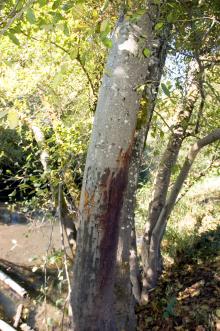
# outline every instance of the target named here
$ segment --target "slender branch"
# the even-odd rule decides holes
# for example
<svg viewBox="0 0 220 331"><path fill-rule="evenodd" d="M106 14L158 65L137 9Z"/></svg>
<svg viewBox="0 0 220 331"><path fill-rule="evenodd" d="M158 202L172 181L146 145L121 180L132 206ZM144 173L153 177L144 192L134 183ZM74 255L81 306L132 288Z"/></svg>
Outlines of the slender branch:
<svg viewBox="0 0 220 331"><path fill-rule="evenodd" d="M192 182L187 186L185 190L179 197L176 201L175 205L177 205L179 202L189 191L201 178L206 176L210 170L212 170L215 165L216 164L214 164L217 159L216 154L212 159L209 165L204 170L200 172ZM218 145L219 147L219 144Z"/></svg>
<svg viewBox="0 0 220 331"><path fill-rule="evenodd" d="M79 52L78 53L76 57L76 60L79 64L81 67L85 75L86 76L91 88L94 97L96 94L95 89L91 78L81 59ZM70 52L62 46L55 42L50 40L49 42L53 45L55 46L70 56ZM37 38L29 35L23 31L20 32L26 36L26 37L30 38L39 42L42 42L43 40Z"/></svg>
<svg viewBox="0 0 220 331"><path fill-rule="evenodd" d="M0 22L0 26L1 26L12 16L16 15L16 9L18 5L20 0L17 0L14 6L8 14L5 18L3 18L5 19Z"/></svg>
<svg viewBox="0 0 220 331"><path fill-rule="evenodd" d="M58 188L58 214L60 230L61 242L61 247L64 254L64 265L65 271L68 287L68 293L67 297L65 301L65 305L68 302L71 296L71 286L69 274L68 267L67 255L64 240L64 228L65 226L63 221L62 212L62 184L60 181ZM63 323L64 315L63 313L62 322L62 331L63 329ZM70 304L69 306L69 310L70 314L72 313ZM63 312L64 314L64 311Z"/></svg>
<svg viewBox="0 0 220 331"><path fill-rule="evenodd" d="M83 71L87 78L91 88L94 96L95 96L96 92L95 94L95 89L92 81L89 74L88 73L88 72L85 67L80 56L79 51L76 57L76 59L80 65ZM63 51L69 55L70 55L70 52L60 45L55 42L51 41L49 42L52 44Z"/></svg>
<svg viewBox="0 0 220 331"><path fill-rule="evenodd" d="M173 134L174 134L174 132L171 126L169 125L161 114L155 110L153 111L161 118L164 123Z"/></svg>
<svg viewBox="0 0 220 331"><path fill-rule="evenodd" d="M30 0L25 6L10 19L8 21L5 26L5 27L0 30L0 35L4 35L4 34L10 27L14 22L16 19L20 19L24 11L31 5L36 1L34 0Z"/></svg>

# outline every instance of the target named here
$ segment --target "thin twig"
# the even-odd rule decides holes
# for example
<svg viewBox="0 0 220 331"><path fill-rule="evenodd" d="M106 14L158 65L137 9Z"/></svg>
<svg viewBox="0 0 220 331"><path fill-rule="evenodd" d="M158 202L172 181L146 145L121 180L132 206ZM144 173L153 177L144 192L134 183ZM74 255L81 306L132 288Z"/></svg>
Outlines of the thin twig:
<svg viewBox="0 0 220 331"><path fill-rule="evenodd" d="M96 94L94 86L92 80L90 76L81 59L79 52L78 53L75 59L79 64L85 75L86 76L92 91L94 97ZM57 43L53 41L49 40L50 43L58 48L70 56L70 52L65 48ZM37 38L29 35L23 31L21 29L21 33L27 37L37 41L40 42L44 41L42 40Z"/></svg>
<svg viewBox="0 0 220 331"><path fill-rule="evenodd" d="M161 118L164 123L172 133L173 135L174 133L174 132L172 128L172 127L169 126L169 125L161 114L155 110L153 111Z"/></svg>
<svg viewBox="0 0 220 331"><path fill-rule="evenodd" d="M203 177L205 177L210 170L214 167L214 164L215 162L218 158L215 153L215 155L212 158L209 165L202 171L197 175L193 182L190 183L186 188L184 192L180 195L175 204L176 205L188 192L194 185L196 183ZM217 146L216 151L218 150L219 144L218 142Z"/></svg>
<svg viewBox="0 0 220 331"><path fill-rule="evenodd" d="M45 260L43 265L44 277L44 301L45 307L44 312L45 318L46 330L48 331L47 316L47 266L49 251L52 241L54 227L54 223L53 221L50 234L49 241L46 252Z"/></svg>
<svg viewBox="0 0 220 331"><path fill-rule="evenodd" d="M63 331L65 307L71 296L71 286L69 274L68 269L67 255L65 247L64 238L64 226L62 216L62 184L60 181L58 188L58 214L60 230L61 242L61 247L64 254L64 265L66 276L68 287L68 294L66 298L64 307L63 312L62 320L61 331ZM69 303L69 313L71 308Z"/></svg>
<svg viewBox="0 0 220 331"><path fill-rule="evenodd" d="M16 19L20 19L23 13L29 6L35 2L35 0L30 0L25 6L10 19L9 20L6 24L5 27L0 30L0 35L3 35L9 28L14 22Z"/></svg>

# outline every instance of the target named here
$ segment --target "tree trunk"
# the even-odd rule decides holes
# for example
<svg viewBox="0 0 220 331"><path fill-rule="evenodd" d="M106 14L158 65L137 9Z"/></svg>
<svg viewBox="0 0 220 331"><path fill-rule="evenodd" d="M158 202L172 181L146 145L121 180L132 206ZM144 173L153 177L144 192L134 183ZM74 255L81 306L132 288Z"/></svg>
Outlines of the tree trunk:
<svg viewBox="0 0 220 331"><path fill-rule="evenodd" d="M183 184L187 177L194 161L199 151L204 147L220 139L220 129L218 128L203 138L197 141L191 148L188 154L181 170L168 197L164 207L162 209L152 232L151 237L151 244L150 249L151 259L155 266L159 258L160 247L163 236L165 232L167 221L172 211L179 193L181 189Z"/></svg>
<svg viewBox="0 0 220 331"><path fill-rule="evenodd" d="M79 215L79 230L77 236L77 247L76 258L74 266L72 296L73 322L73 330L80 331L113 331L117 329L113 308L113 290L119 230L120 213L122 208L124 192L127 185L131 154L134 143L136 124L142 96L137 87L144 85L148 76L149 60L143 54L145 44L141 38L146 36L150 28L147 15L139 19L137 23L130 23L124 20L120 20L113 37L113 46L110 52L99 96L92 135L87 158L81 195Z"/></svg>
<svg viewBox="0 0 220 331"><path fill-rule="evenodd" d="M146 107L147 113L147 117L136 132L135 146L132 151L131 163L129 167L128 178L128 184L124 196L124 201L120 218L120 228L118 249L117 258L117 273L115 291L116 309L118 326L119 330L127 330L125 331L135 330L136 320L134 306L136 302L140 302L141 292L141 280L138 260L137 255L136 238L134 213L136 202L136 194L138 182L138 177L144 149L156 101L157 94L167 53L167 48L171 26L166 26L161 33L155 33L153 26L161 19L155 9L154 16L151 14L151 26L152 30L147 33L154 37L148 38L154 42L148 43L148 47L151 51L155 60L149 64L147 82L143 95L148 101ZM130 276L129 273L129 264L130 266Z"/></svg>
<svg viewBox="0 0 220 331"><path fill-rule="evenodd" d="M165 204L166 199L173 167L176 163L177 159L189 122L199 94L199 90L196 78L198 71L196 65L189 74L188 83L187 81L188 89L187 94L183 99L177 115L176 125L172 128L172 132L169 139L168 144L159 164L156 177L154 183L152 198L150 204L149 203L148 217L142 242L142 246L141 255L144 272L143 283L142 300L147 301L147 292L156 285L158 275L162 270L162 261L160 251L156 251L153 249L156 238L154 236L154 228L156 227L159 216Z"/></svg>

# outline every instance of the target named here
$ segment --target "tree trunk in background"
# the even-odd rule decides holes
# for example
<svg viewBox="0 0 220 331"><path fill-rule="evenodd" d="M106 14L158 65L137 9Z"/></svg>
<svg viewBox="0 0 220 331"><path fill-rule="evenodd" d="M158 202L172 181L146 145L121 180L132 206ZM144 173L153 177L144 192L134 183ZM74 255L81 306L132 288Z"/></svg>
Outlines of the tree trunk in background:
<svg viewBox="0 0 220 331"><path fill-rule="evenodd" d="M177 159L189 122L199 94L199 90L196 78L197 78L198 70L194 62L194 68L190 70L187 85L188 86L186 95L183 99L177 115L176 123L173 128L165 151L163 154L159 165L154 183L152 198L149 206L148 217L142 242L141 256L144 272L143 283L142 300L143 302L147 300L147 291L155 286L157 281L158 275L162 270L162 264L159 246L156 251L155 247L157 240L154 235L154 228L156 227L159 216L165 204L166 199L173 167L176 163Z"/></svg>
<svg viewBox="0 0 220 331"><path fill-rule="evenodd" d="M218 128L214 130L209 134L192 145L185 160L183 165L177 178L167 199L165 206L161 212L161 214L159 218L159 220L162 224L166 226L166 222L170 215L172 211L176 201L184 182L187 178L191 168L199 151L206 146L220 139L220 128Z"/></svg>
<svg viewBox="0 0 220 331"><path fill-rule="evenodd" d="M147 18L151 27L148 33L148 40L147 46L151 51L152 56L149 63L146 80L147 82L144 91L143 96L147 101L145 105L146 117L135 134L135 144L132 151L131 163L129 167L128 176L128 184L124 196L124 200L120 218L120 228L117 258L117 274L115 288L115 294L117 321L118 329L128 331L135 330L136 320L134 306L136 302L140 302L141 292L140 284L141 280L139 266L137 259L137 255L136 238L134 213L136 202L136 195L140 165L141 165L144 148L152 117L156 101L157 94L167 53L167 48L171 26L166 26L160 33L154 31L155 24L162 19L158 14L158 7L152 5L149 9L151 13Z"/></svg>
<svg viewBox="0 0 220 331"><path fill-rule="evenodd" d="M117 330L113 307L113 289L115 274L116 257L119 233L120 212L122 208L124 192L127 185L131 154L134 143L136 124L142 96L136 87L144 85L148 76L149 59L143 56L143 51L146 46L141 37L146 36L151 29L148 18L144 16L135 23L129 23L124 20L120 20L113 37L113 46L110 52L99 96L92 135L87 158L81 195L79 215L79 228L77 236L77 250L74 268L72 292L73 330L78 331L112 331Z"/></svg>
<svg viewBox="0 0 220 331"><path fill-rule="evenodd" d="M191 147L183 165L178 176L170 193L168 197L165 205L161 211L160 215L156 224L153 230L152 236L155 240L154 245L154 250L159 250L162 239L166 229L167 221L175 205L176 200L184 182L185 181L194 162L197 155L202 148L220 139L220 127L203 138L199 140L194 144Z"/></svg>

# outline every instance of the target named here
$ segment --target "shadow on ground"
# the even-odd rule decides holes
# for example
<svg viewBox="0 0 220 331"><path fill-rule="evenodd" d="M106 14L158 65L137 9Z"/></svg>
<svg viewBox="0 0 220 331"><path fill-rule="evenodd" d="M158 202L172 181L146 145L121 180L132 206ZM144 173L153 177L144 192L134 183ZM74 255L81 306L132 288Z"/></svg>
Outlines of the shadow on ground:
<svg viewBox="0 0 220 331"><path fill-rule="evenodd" d="M156 289L150 293L149 302L145 307L137 308L138 324L138 331L150 330L167 331L177 330L188 331L186 330L207 331L220 330L220 234L220 225L214 230L205 232L195 241L194 245L189 245L189 247L177 257L172 267L166 268L160 280Z"/></svg>

